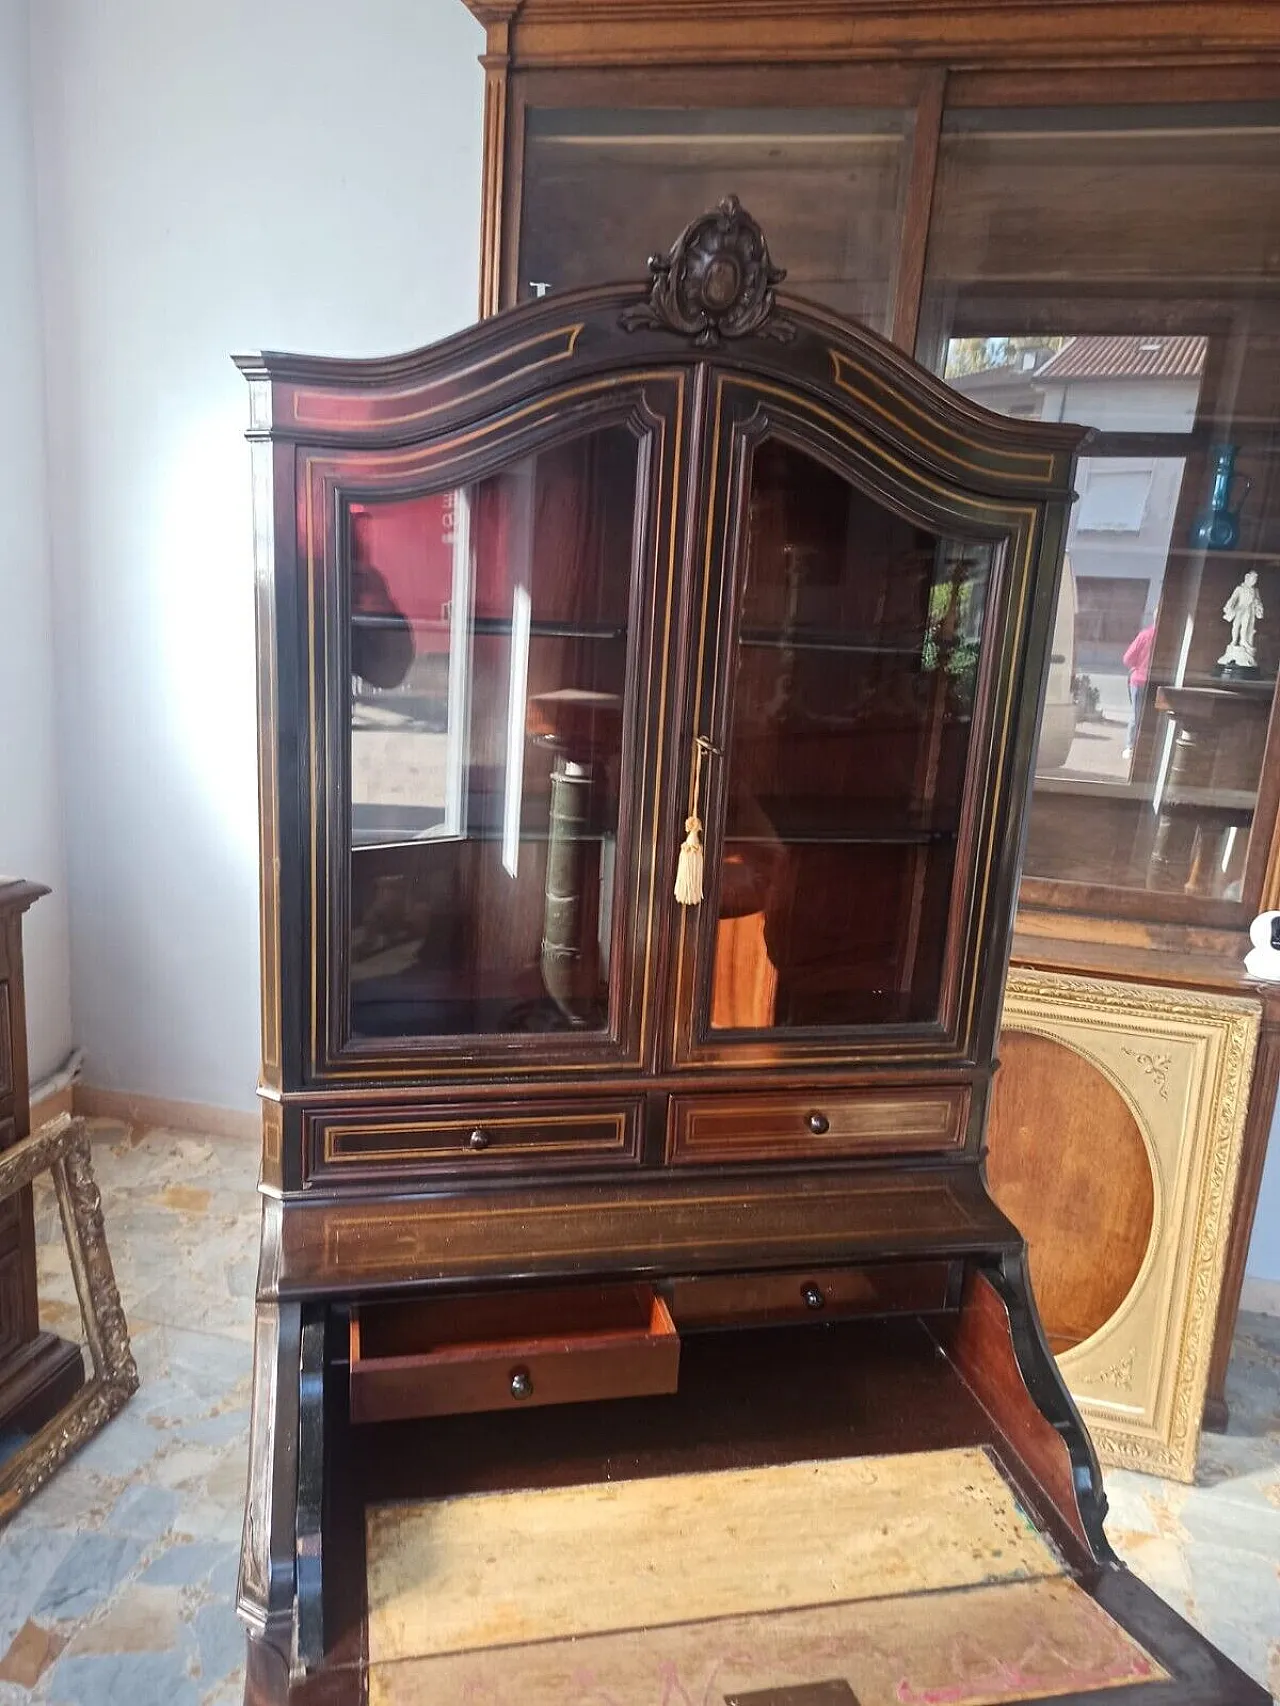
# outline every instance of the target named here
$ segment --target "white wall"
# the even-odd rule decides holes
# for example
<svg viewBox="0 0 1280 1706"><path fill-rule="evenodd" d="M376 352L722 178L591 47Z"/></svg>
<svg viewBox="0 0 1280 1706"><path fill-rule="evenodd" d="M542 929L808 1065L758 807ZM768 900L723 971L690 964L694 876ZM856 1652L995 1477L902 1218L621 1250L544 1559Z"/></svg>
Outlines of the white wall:
<svg viewBox="0 0 1280 1706"><path fill-rule="evenodd" d="M40 880L55 890L26 915L24 933L29 1041L33 1076L41 1077L62 1063L71 1046L67 889L55 744L55 674L49 578L44 433L44 387L30 104L27 0L0 0L0 351L0 619L0 875Z"/></svg>
<svg viewBox="0 0 1280 1706"><path fill-rule="evenodd" d="M1280 1286L1280 1110L1273 1121L1266 1167L1263 1178L1246 1268L1250 1276Z"/></svg>
<svg viewBox="0 0 1280 1706"><path fill-rule="evenodd" d="M39 0L33 7L35 112L48 349L52 552L64 680L60 695L73 915L72 975L76 1038L87 1050L86 1081L99 1087L226 1106L252 1106L258 1056L256 817L247 391L228 354L261 346L334 353L377 353L425 342L473 319L477 293L483 33L458 0L220 0L203 8L177 0Z"/></svg>

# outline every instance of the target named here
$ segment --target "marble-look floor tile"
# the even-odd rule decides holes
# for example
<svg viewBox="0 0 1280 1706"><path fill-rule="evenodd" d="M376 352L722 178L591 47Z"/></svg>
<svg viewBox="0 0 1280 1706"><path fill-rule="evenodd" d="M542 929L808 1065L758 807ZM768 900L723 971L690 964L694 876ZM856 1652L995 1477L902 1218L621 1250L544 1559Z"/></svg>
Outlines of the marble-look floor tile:
<svg viewBox="0 0 1280 1706"><path fill-rule="evenodd" d="M1120 1556L1140 1577L1248 1673L1274 1689L1280 1642L1280 1321L1242 1313L1227 1384L1230 1424L1226 1434L1203 1434L1195 1485L1184 1488L1149 1477L1112 1470L1105 1479L1111 1510L1107 1532Z"/></svg>
<svg viewBox="0 0 1280 1706"><path fill-rule="evenodd" d="M4 1653L30 1617L31 1612L76 1543L76 1535L73 1529L51 1529L35 1526L20 1527L16 1519L5 1532L0 1549L0 1656Z"/></svg>
<svg viewBox="0 0 1280 1706"><path fill-rule="evenodd" d="M0 1662L0 1681L18 1685L28 1690L33 1689L59 1656L66 1644L66 1637L60 1630L29 1620L12 1640Z"/></svg>
<svg viewBox="0 0 1280 1706"><path fill-rule="evenodd" d="M159 1554L142 1572L139 1582L145 1586L168 1587L193 1586L207 1581L225 1558L225 1548L215 1542L177 1541Z"/></svg>
<svg viewBox="0 0 1280 1706"><path fill-rule="evenodd" d="M80 1619L107 1598L132 1570L143 1553L143 1542L136 1537L87 1532L77 1537L48 1580L32 1609L32 1619L43 1624L63 1623Z"/></svg>
<svg viewBox="0 0 1280 1706"><path fill-rule="evenodd" d="M201 1690L198 1679L192 1674L187 1656L177 1650L165 1653L136 1653L63 1658L49 1675L45 1699L53 1706L135 1706L200 1706Z"/></svg>
<svg viewBox="0 0 1280 1706"><path fill-rule="evenodd" d="M241 1706L244 1648L233 1604L246 1472L252 1306L259 1225L256 1143L93 1122L94 1154L110 1245L143 1385L129 1406L13 1519L0 1544L0 1706ZM1242 1314L1228 1381L1231 1426L1227 1435L1204 1435L1197 1485L1187 1488L1113 1470L1106 1478L1111 1542L1137 1573L1259 1680L1280 1689L1280 1320ZM45 1183L36 1192L37 1232L52 1308L74 1321L75 1302L53 1193Z"/></svg>
<svg viewBox="0 0 1280 1706"><path fill-rule="evenodd" d="M91 1654L116 1654L142 1652L168 1652L182 1645L181 1599L177 1586L161 1587L135 1582L127 1593L119 1594L101 1617L85 1622L66 1646L67 1660Z"/></svg>
<svg viewBox="0 0 1280 1706"><path fill-rule="evenodd" d="M104 1530L112 1533L131 1534L147 1539L167 1533L172 1527L180 1509L180 1497L172 1490L139 1483L127 1487L109 1511L103 1523Z"/></svg>
<svg viewBox="0 0 1280 1706"><path fill-rule="evenodd" d="M110 1247L140 1374L139 1394L13 1519L0 1548L0 1705L149 1706L228 1706L242 1695L244 1646L233 1604L246 1471L250 1367L248 1348L258 1236L256 1145L94 1123L94 1156ZM36 1191L37 1230L51 1313L76 1307L55 1203L46 1182Z"/></svg>

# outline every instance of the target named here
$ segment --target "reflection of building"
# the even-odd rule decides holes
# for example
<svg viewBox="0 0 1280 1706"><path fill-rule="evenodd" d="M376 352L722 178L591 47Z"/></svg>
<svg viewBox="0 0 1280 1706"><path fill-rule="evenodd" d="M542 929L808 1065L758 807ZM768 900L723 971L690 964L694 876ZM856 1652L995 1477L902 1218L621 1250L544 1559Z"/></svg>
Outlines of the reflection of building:
<svg viewBox="0 0 1280 1706"><path fill-rule="evenodd" d="M953 384L977 401L1010 415L1081 422L1109 434L1144 435L1189 433L1193 425L1206 354L1206 337L1156 336L1085 336L1068 339L1060 349L1022 348L1005 364L952 379ZM1079 501L1072 515L1068 546L1077 586L1076 667L1120 669L1124 650L1159 600L1185 462L1176 456L1106 454L1083 458L1079 473Z"/></svg>

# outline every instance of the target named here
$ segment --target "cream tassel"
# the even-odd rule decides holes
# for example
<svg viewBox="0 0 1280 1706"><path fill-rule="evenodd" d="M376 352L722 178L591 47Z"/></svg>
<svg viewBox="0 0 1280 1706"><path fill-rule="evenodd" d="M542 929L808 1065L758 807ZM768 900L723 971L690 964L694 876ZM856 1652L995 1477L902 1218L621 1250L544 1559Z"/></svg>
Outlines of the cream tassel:
<svg viewBox="0 0 1280 1706"><path fill-rule="evenodd" d="M675 899L683 906L700 905L704 895L704 852L702 838L703 825L699 813L702 768L705 755L716 750L705 736L698 736L694 744L694 763L690 799L690 812L685 821L686 836L680 848L674 890Z"/></svg>
<svg viewBox="0 0 1280 1706"><path fill-rule="evenodd" d="M675 897L682 906L699 905L703 898L704 853L701 836L702 824L698 816L690 815L686 820L686 836L680 848L674 891Z"/></svg>

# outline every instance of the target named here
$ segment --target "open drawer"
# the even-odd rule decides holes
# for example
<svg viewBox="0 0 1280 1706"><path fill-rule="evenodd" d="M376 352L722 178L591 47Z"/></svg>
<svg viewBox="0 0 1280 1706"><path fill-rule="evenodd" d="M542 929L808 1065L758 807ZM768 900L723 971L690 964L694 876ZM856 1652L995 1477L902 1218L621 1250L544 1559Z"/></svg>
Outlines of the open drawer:
<svg viewBox="0 0 1280 1706"><path fill-rule="evenodd" d="M350 1331L350 1415L358 1423L670 1393L677 1389L680 1341L665 1303L646 1285L611 1285L486 1294L362 1305L353 1308Z"/></svg>

